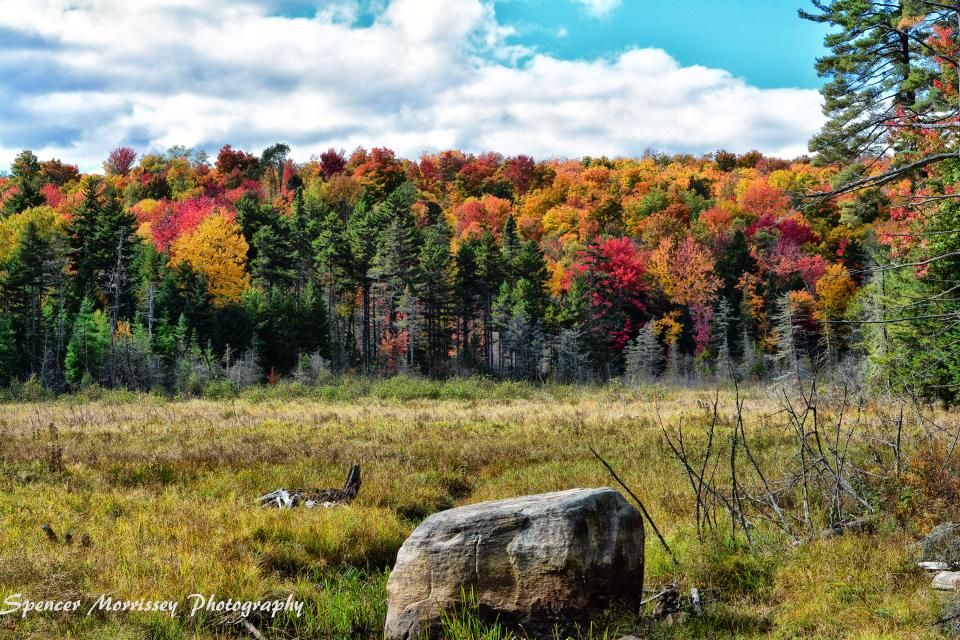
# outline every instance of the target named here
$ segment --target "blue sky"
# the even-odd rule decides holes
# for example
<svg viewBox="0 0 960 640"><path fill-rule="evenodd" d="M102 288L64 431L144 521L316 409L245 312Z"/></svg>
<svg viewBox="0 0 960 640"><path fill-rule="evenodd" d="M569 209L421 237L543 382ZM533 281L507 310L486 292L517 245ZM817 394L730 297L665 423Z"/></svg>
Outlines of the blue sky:
<svg viewBox="0 0 960 640"><path fill-rule="evenodd" d="M51 0L5 0L0 17L0 166L5 166L23 147L95 170L112 147L129 144L143 154L178 144L214 152L226 143L255 152L278 140L290 143L295 158L304 159L329 147L388 146L407 158L448 148L553 157L637 155L650 148L670 152L745 151L752 148L787 157L804 153L807 139L823 123L813 63L820 51L823 29L798 19L794 0L688 0L682 4L658 0Z"/></svg>
<svg viewBox="0 0 960 640"><path fill-rule="evenodd" d="M803 0L630 0L609 4L610 9L599 15L591 15L580 2L573 0L500 0L495 4L498 17L518 30L518 40L562 58L589 58L613 55L631 46L663 48L684 65L698 64L724 68L760 87L819 87L821 83L814 69L815 58L821 54L825 26L798 19L797 10Z"/></svg>

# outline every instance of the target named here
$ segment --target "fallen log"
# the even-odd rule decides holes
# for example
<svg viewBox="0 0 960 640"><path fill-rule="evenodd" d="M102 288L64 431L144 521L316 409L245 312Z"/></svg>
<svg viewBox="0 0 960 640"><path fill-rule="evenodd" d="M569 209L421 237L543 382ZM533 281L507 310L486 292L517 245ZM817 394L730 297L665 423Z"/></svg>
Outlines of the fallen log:
<svg viewBox="0 0 960 640"><path fill-rule="evenodd" d="M349 470L343 488L339 489L333 488L320 489L312 492L306 492L299 490L290 491L282 488L261 496L257 500L261 506L279 508L292 508L303 506L307 508L320 507L328 508L350 503L357 495L361 486L361 472L359 464L353 464Z"/></svg>

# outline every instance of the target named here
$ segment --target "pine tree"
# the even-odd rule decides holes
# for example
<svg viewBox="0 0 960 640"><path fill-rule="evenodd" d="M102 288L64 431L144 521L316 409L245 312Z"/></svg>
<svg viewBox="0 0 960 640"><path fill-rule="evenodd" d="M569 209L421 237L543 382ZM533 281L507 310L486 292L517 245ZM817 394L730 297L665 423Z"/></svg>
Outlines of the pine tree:
<svg viewBox="0 0 960 640"><path fill-rule="evenodd" d="M504 224L502 236L502 240L505 262L511 264L518 253L520 249L520 240L518 235L516 221L511 213Z"/></svg>
<svg viewBox="0 0 960 640"><path fill-rule="evenodd" d="M321 281L325 288L328 314L328 336L333 364L338 370L346 366L346 354L343 346L346 337L339 334L338 316L335 312L336 299L338 295L355 289L356 284L352 270L353 261L345 223L339 213L329 209L319 222L317 235L313 243L314 254Z"/></svg>
<svg viewBox="0 0 960 640"><path fill-rule="evenodd" d="M352 274L360 287L362 312L361 351L363 370L369 373L372 364L374 347L371 334L371 319L372 315L371 294L373 280L371 271L379 243L380 234L382 227L378 213L370 207L365 201L361 200L353 212L347 224L347 238L352 259Z"/></svg>
<svg viewBox="0 0 960 640"><path fill-rule="evenodd" d="M817 12L799 11L802 18L840 28L826 36L825 44L831 53L819 58L816 65L818 73L829 80L820 91L824 97L824 111L828 119L822 130L810 142L810 150L816 152L818 162L853 161L882 149L886 143L882 136L888 123L896 121L904 111L921 112L925 110L919 99L933 82L928 63L934 52L927 42L930 32L930 24L942 18L944 12L921 0L894 0L890 2L835 0L812 0Z"/></svg>
<svg viewBox="0 0 960 640"><path fill-rule="evenodd" d="M66 380L73 385L83 385L101 382L105 357L111 341L111 332L106 315L99 309L95 309L91 297L86 297L82 302L74 323L72 334L66 350L65 366Z"/></svg>
<svg viewBox="0 0 960 640"><path fill-rule="evenodd" d="M449 320L452 314L454 286L452 270L453 260L450 249L450 232L442 216L436 224L424 229L419 265L418 291L422 307L422 314L425 355L425 371L431 375L443 375L447 371L450 337Z"/></svg>
<svg viewBox="0 0 960 640"><path fill-rule="evenodd" d="M252 239L256 257L251 261L251 271L253 275L265 289L279 288L284 290L294 287L297 281L297 268L290 220L283 216L278 216L270 223L260 227Z"/></svg>
<svg viewBox="0 0 960 640"><path fill-rule="evenodd" d="M384 302L387 321L387 331L392 335L398 334L399 313L404 313L406 317L404 324L410 323L415 312L412 293L414 289L419 267L419 236L411 208L416 193L411 183L405 183L392 192L379 207L379 216L385 226L382 230L376 254L373 259L371 273L380 291L381 298ZM413 334L407 330L406 365L412 365L413 346L410 342Z"/></svg>
<svg viewBox="0 0 960 640"><path fill-rule="evenodd" d="M47 284L47 269L51 256L50 242L41 236L35 223L31 220L25 228L16 249L3 266L4 273L0 285L3 312L10 318L17 353L19 354L17 371L28 375L38 372L44 356L42 311Z"/></svg>
<svg viewBox="0 0 960 640"><path fill-rule="evenodd" d="M5 385L18 378L21 370L16 342L16 335L9 315L5 314L0 315L0 384Z"/></svg>
<svg viewBox="0 0 960 640"><path fill-rule="evenodd" d="M484 365L488 371L492 371L494 366L493 337L494 332L493 311L494 300L499 295L500 287L506 276L502 252L490 230L485 230L478 240L476 253L477 269L477 281L479 287L483 333Z"/></svg>
<svg viewBox="0 0 960 640"><path fill-rule="evenodd" d="M711 321L711 349L714 359L714 373L719 378L725 378L733 372L733 360L730 339L730 335L732 328L732 315L730 303L724 298L720 302L717 310Z"/></svg>
<svg viewBox="0 0 960 640"><path fill-rule="evenodd" d="M633 383L645 383L655 380L659 372L663 356L663 351L656 333L653 322L648 322L640 330L634 340L629 343L625 351L625 371L627 380Z"/></svg>
<svg viewBox="0 0 960 640"><path fill-rule="evenodd" d="M123 205L113 188L104 188L101 178L89 177L83 187L83 199L81 205L74 213L68 229L68 257L70 266L75 278L74 289L80 297L89 295L98 306L110 305L121 311L122 315L129 316L133 311L131 282L136 271L134 264L141 244L136 234L136 219Z"/></svg>
<svg viewBox="0 0 960 640"><path fill-rule="evenodd" d="M456 268L455 283L455 293L458 311L459 356L460 366L469 371L477 365L476 341L471 333L474 320L480 308L482 299L482 286L478 275L477 252L477 240L473 238L468 238L460 243L455 259Z"/></svg>
<svg viewBox="0 0 960 640"><path fill-rule="evenodd" d="M296 189L290 218L291 244L293 255L293 268L295 275L295 294L299 297L315 278L316 262L315 242L321 229L321 221L327 212L320 201L311 201L308 206L301 187Z"/></svg>
<svg viewBox="0 0 960 640"><path fill-rule="evenodd" d="M36 156L32 151L24 150L16 156L11 167L11 176L13 184L13 188L4 200L3 209L7 215L18 213L30 208L42 205L46 200L40 192L41 182L41 166Z"/></svg>

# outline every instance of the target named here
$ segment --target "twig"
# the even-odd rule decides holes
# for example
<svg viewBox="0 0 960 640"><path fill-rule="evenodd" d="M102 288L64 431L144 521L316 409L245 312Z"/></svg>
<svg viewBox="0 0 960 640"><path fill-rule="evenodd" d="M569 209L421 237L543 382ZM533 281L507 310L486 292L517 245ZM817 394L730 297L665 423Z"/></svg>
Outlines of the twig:
<svg viewBox="0 0 960 640"><path fill-rule="evenodd" d="M591 452L606 468L615 480L630 496L638 505L643 515L650 525L660 542L675 564L679 565L678 560L660 532L643 503L623 481L619 477L610 464L605 461L597 452L593 447L588 447Z"/></svg>

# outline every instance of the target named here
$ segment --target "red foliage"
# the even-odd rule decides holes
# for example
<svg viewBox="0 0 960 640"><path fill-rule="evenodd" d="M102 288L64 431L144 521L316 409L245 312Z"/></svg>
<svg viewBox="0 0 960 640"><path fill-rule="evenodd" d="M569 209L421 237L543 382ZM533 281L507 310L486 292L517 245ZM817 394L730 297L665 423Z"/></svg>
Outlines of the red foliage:
<svg viewBox="0 0 960 640"><path fill-rule="evenodd" d="M460 151L450 150L439 153L437 159L442 179L447 182L453 182L456 175L467 162L467 157Z"/></svg>
<svg viewBox="0 0 960 640"><path fill-rule="evenodd" d="M129 147L121 146L111 151L103 164L104 171L110 175L127 175L135 162L137 155L136 151Z"/></svg>
<svg viewBox="0 0 960 640"><path fill-rule="evenodd" d="M259 161L257 157L240 150L233 150L231 145L227 144L218 151L215 167L220 185L224 188L231 189L236 188L245 180L256 180L259 176Z"/></svg>
<svg viewBox="0 0 960 640"><path fill-rule="evenodd" d="M790 206L790 200L783 191L771 186L764 181L755 181L748 188L741 198L741 205L745 211L759 217L783 213Z"/></svg>
<svg viewBox="0 0 960 640"><path fill-rule="evenodd" d="M467 237L473 235L479 235L485 229L491 230L495 235L499 235L512 209L511 201L486 194L482 199L471 198L455 208L453 214L456 219L455 233L460 237Z"/></svg>
<svg viewBox="0 0 960 640"><path fill-rule="evenodd" d="M40 191L45 198L48 205L52 208L56 208L63 202L64 198L62 193L58 187L52 183L48 183L42 187Z"/></svg>
<svg viewBox="0 0 960 640"><path fill-rule="evenodd" d="M590 285L590 297L591 309L596 321L593 326L602 328L611 347L618 351L622 350L640 326L640 316L646 311L642 297L648 291L644 276L646 271L646 256L638 251L628 237L597 241L589 248L579 254L580 260L569 268L569 275L585 275Z"/></svg>
<svg viewBox="0 0 960 640"><path fill-rule="evenodd" d="M57 186L62 186L71 181L78 179L81 176L77 165L66 164L56 159L41 162L40 167L44 180Z"/></svg>
<svg viewBox="0 0 960 640"><path fill-rule="evenodd" d="M725 231L729 228L732 215L727 211L718 207L713 207L701 213L699 219L705 223L714 233L721 233Z"/></svg>
<svg viewBox="0 0 960 640"><path fill-rule="evenodd" d="M517 196L521 196L526 193L534 176L535 166L534 160L528 156L524 155L519 155L508 160L504 166L504 174L513 186L514 192Z"/></svg>
<svg viewBox="0 0 960 640"><path fill-rule="evenodd" d="M329 179L345 170L347 162L343 150L336 150L331 148L320 155L320 166L325 179Z"/></svg>
<svg viewBox="0 0 960 640"><path fill-rule="evenodd" d="M182 236L190 233L221 204L215 199L204 197L173 203L167 207L165 212L151 228L153 241L156 248L161 251L165 251L176 240Z"/></svg>
<svg viewBox="0 0 960 640"><path fill-rule="evenodd" d="M387 148L378 147L372 149L369 153L363 152L361 157L365 160L358 165L354 171L354 177L367 186L375 189L381 194L387 194L402 183L405 178L405 173L401 164L392 150ZM362 150L358 149L351 158L350 164L354 163L355 158Z"/></svg>
<svg viewBox="0 0 960 640"><path fill-rule="evenodd" d="M759 230L778 231L780 240L798 247L808 243L816 243L820 241L820 237L806 222L800 214L779 219L772 214L765 214L750 224L746 231L747 237L753 237Z"/></svg>

